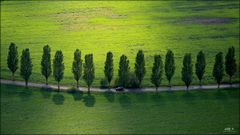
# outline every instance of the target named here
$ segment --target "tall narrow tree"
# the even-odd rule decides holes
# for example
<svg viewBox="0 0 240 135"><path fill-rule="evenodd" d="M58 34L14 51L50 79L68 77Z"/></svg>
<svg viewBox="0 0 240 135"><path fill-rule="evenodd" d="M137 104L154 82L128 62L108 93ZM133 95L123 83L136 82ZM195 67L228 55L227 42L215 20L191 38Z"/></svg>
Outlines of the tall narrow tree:
<svg viewBox="0 0 240 135"><path fill-rule="evenodd" d="M188 54L185 54L183 61L182 75L182 79L184 82L187 88L187 91L192 81L193 67L191 58L191 54L190 53L186 53Z"/></svg>
<svg viewBox="0 0 240 135"><path fill-rule="evenodd" d="M81 55L81 51L78 49L76 49L74 53L74 60L72 64L72 72L74 75L74 79L76 80L77 84L77 88L79 88L79 81L82 75L82 64Z"/></svg>
<svg viewBox="0 0 240 135"><path fill-rule="evenodd" d="M12 73L12 79L14 82L14 75L16 71L18 68L18 54L17 47L14 43L10 43L8 55L7 61L8 67Z"/></svg>
<svg viewBox="0 0 240 135"><path fill-rule="evenodd" d="M154 61L152 69L151 82L155 85L156 89L157 92L158 88L160 85L162 79L163 65L162 60L160 55L155 55L154 57Z"/></svg>
<svg viewBox="0 0 240 135"><path fill-rule="evenodd" d="M49 46L47 45L43 47L43 53L41 63L41 72L42 74L45 78L46 82L45 82L47 86L48 84L48 79L52 72L51 65L51 50Z"/></svg>
<svg viewBox="0 0 240 135"><path fill-rule="evenodd" d="M171 80L173 76L175 71L175 67L174 54L171 50L168 50L166 55L165 62L165 74L169 83L170 88L171 86Z"/></svg>
<svg viewBox="0 0 240 135"><path fill-rule="evenodd" d="M197 56L197 61L195 65L196 72L197 78L198 76L200 87L202 84L202 79L205 72L206 62L205 58L205 54L201 51L200 51Z"/></svg>
<svg viewBox="0 0 240 135"><path fill-rule="evenodd" d="M135 74L138 80L139 84L140 87L141 85L141 83L145 75L146 71L145 67L145 63L144 54L142 50L139 50L136 57L135 68Z"/></svg>
<svg viewBox="0 0 240 135"><path fill-rule="evenodd" d="M226 72L229 76L229 80L231 85L232 83L232 77L236 71L237 67L235 56L235 49L233 46L229 48L228 51L228 52L225 58L225 70Z"/></svg>
<svg viewBox="0 0 240 135"><path fill-rule="evenodd" d="M95 76L94 66L93 59L93 54L88 54L86 55L85 56L84 71L84 73L83 77L88 87L88 93L90 93L90 87L92 84L94 80Z"/></svg>
<svg viewBox="0 0 240 135"><path fill-rule="evenodd" d="M218 84L218 89L223 78L224 73L223 58L223 54L224 53L220 52L216 55L215 60L215 62L213 70L213 76L217 82Z"/></svg>
<svg viewBox="0 0 240 135"><path fill-rule="evenodd" d="M57 51L56 50L55 56L53 62L53 73L54 77L58 84L58 93L60 90L60 86L59 84L62 79L63 79L64 71L65 67L64 66L63 59L63 55L61 50Z"/></svg>
<svg viewBox="0 0 240 135"><path fill-rule="evenodd" d="M28 84L28 81L30 77L30 76L32 73L32 65L33 67L32 62L30 56L30 52L28 48L26 50L25 48L22 52L21 59L20 74L25 81L25 85L27 88Z"/></svg>
<svg viewBox="0 0 240 135"><path fill-rule="evenodd" d="M104 69L104 73L106 78L108 82L108 88L110 88L111 81L113 77L113 69L114 71L113 66L113 56L112 52L108 52L106 58Z"/></svg>
<svg viewBox="0 0 240 135"><path fill-rule="evenodd" d="M129 59L128 61L127 56L123 55L120 57L119 67L118 74L119 77L118 82L118 84L121 86L126 87L128 83L129 79L128 81L129 75L129 69L130 71L129 63Z"/></svg>

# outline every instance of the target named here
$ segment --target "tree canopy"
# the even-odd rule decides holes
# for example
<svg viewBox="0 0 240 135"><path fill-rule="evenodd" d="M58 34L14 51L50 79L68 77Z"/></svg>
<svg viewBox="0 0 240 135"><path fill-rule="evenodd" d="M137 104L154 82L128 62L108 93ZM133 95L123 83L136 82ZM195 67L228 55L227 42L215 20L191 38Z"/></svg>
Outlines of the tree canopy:
<svg viewBox="0 0 240 135"><path fill-rule="evenodd" d="M26 86L28 85L28 81L32 73L32 66L33 68L32 62L30 56L30 52L28 48L26 49L25 49L22 51L21 60L20 74L25 81Z"/></svg>
<svg viewBox="0 0 240 135"><path fill-rule="evenodd" d="M18 68L18 54L17 47L14 43L10 43L8 55L7 61L8 67L12 73L12 80L14 80L14 74Z"/></svg>
<svg viewBox="0 0 240 135"><path fill-rule="evenodd" d="M154 61L152 69L151 82L155 85L156 89L157 90L160 85L162 79L163 65L162 60L160 55L155 55L154 57Z"/></svg>
<svg viewBox="0 0 240 135"><path fill-rule="evenodd" d="M168 50L166 55L165 62L165 74L169 83L169 86L171 86L171 80L173 76L175 71L175 67L174 54L171 50Z"/></svg>

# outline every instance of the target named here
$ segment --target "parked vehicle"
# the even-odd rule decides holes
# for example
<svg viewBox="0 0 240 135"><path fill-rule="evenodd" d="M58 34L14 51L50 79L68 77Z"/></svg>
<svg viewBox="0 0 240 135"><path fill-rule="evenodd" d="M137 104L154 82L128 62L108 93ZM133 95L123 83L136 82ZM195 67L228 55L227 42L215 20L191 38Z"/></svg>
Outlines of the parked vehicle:
<svg viewBox="0 0 240 135"><path fill-rule="evenodd" d="M124 91L124 88L122 87L118 87L114 89L117 91Z"/></svg>

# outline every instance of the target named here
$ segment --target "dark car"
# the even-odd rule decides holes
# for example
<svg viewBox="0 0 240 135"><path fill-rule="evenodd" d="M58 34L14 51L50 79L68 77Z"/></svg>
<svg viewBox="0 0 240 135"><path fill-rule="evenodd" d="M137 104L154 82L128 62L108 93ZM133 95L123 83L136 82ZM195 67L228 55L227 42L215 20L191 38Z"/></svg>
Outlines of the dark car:
<svg viewBox="0 0 240 135"><path fill-rule="evenodd" d="M122 87L118 87L114 89L117 91L124 91L124 88Z"/></svg>

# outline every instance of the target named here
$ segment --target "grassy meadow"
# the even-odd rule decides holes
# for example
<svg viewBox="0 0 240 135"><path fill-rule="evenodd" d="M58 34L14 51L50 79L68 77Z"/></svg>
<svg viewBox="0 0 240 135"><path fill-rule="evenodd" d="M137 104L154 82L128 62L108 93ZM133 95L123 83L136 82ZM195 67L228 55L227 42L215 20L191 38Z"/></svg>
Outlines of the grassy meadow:
<svg viewBox="0 0 240 135"><path fill-rule="evenodd" d="M99 86L100 79L104 76L103 72L106 53L111 50L114 55L114 76L117 77L119 59L122 54L127 55L130 61L131 71L133 71L136 54L139 49L143 50L145 54L147 72L142 86L153 86L150 82L150 77L154 54L160 54L164 60L167 49L172 49L175 54L176 68L175 74L172 81L174 85L182 85L181 76L182 60L185 53L192 53L193 63L195 63L197 53L202 50L206 53L207 62L206 73L203 82L205 84L215 83L212 75L212 71L215 55L221 50L226 56L227 48L234 45L236 52L236 59L239 61L239 0L205 1L172 1L40 1L1 1L1 78L6 79L11 79L11 74L7 67L7 53L10 42L14 42L18 46L19 56L24 48L29 48L34 66L32 75L30 81L35 82L44 82L44 78L40 73L40 64L42 53L42 47L47 44L51 46L53 59L56 50L62 50L64 55L65 71L64 78L60 84L71 85L75 84L71 70L74 50L78 48L82 51L82 60L85 54L93 53L95 66L95 76L94 86ZM239 62L237 62L238 70L236 74L232 80L239 83ZM16 74L17 80L22 80L18 70ZM198 84L196 76L194 76L193 84ZM162 82L165 86L167 83L165 75ZM50 77L50 82L55 83L54 78ZM229 79L225 75L224 82ZM86 85L81 79L81 85Z"/></svg>
<svg viewBox="0 0 240 135"><path fill-rule="evenodd" d="M239 134L239 89L202 90L170 92L150 93L93 93L90 95L80 92L72 93L62 92L58 93L50 90L35 88L28 88L6 85L1 85L1 134L50 134L65 133L74 134L78 133L119 134L141 134L152 134L156 133L169 134L222 134L226 133ZM226 131L225 128L231 128L231 131Z"/></svg>

